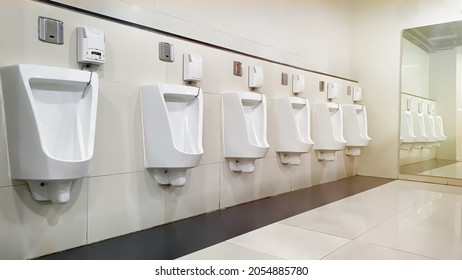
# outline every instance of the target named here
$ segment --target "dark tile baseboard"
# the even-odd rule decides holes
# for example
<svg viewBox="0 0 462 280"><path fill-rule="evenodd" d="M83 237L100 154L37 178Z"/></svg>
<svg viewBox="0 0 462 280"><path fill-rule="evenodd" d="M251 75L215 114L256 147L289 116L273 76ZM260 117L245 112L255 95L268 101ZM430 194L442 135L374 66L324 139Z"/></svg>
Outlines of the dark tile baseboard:
<svg viewBox="0 0 462 280"><path fill-rule="evenodd" d="M37 259L62 260L159 260L168 260L177 258L218 243L253 230L321 206L393 181L392 179L359 176L355 176L332 182L326 183L295 191L239 205L225 209L148 229L84 246L45 256Z"/></svg>

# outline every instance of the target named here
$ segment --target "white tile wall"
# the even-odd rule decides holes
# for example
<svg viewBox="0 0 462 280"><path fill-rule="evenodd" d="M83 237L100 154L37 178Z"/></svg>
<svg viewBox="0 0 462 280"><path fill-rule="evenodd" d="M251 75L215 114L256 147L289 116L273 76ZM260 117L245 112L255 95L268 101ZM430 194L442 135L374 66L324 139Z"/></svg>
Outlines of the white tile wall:
<svg viewBox="0 0 462 280"><path fill-rule="evenodd" d="M358 157L357 168L357 174L360 175L381 177L388 178L393 178L397 176L398 164L398 159L397 161L398 154L398 150L376 149L372 149L366 148L362 150L360 159Z"/></svg>
<svg viewBox="0 0 462 280"><path fill-rule="evenodd" d="M96 70L100 79L99 97L94 156L91 162L89 177L78 181L72 190L70 203L63 205L51 205L32 201L28 188L24 185L13 187L9 176L4 124L0 130L0 243L0 259L13 259L30 258L86 244L250 201L355 175L355 160L338 153L336 162L319 163L313 152L302 155L302 165L288 167L281 164L275 150L277 132L274 128L274 97L291 96L291 74L304 74L306 78L306 91L300 96L309 98L310 102L325 101L325 92L318 92L319 80L339 82L341 96L336 102L351 103L351 97L346 96L346 87L353 83L280 65L182 40L114 23L29 0L12 1L0 0L0 24L0 32L18 39L3 45L0 54L0 66L21 63L31 63L76 68L75 27L88 26L104 30L106 35L107 63ZM182 53L198 53L204 58L204 80L197 84L204 90L204 119L203 140L204 154L198 167L188 171L188 183L182 188L159 187L144 167L143 144L138 88L144 84L167 83L182 84ZM222 143L221 98L223 90L248 90L248 65L259 65L264 68L265 82L261 91L268 97L268 141L271 146L265 158L256 160L256 171L251 174L240 174L231 172L223 157ZM246 36L255 36L255 30L244 31L238 36L211 29L206 25L217 27L219 13L208 19L204 10L201 18L189 17L187 10L192 4L186 1L132 0L98 4L93 1L72 1L108 11L122 7L131 8L125 16L133 16L136 4L146 9L139 15L142 23L168 18L174 29L180 30L186 22L192 23L191 36L204 29L209 29L208 40L225 45L230 43L250 52L263 49L263 56L276 60L284 58L292 59L295 64L302 62L318 67L320 71L337 67L333 74L348 74L350 63L347 57L331 56L332 45L337 39L316 41L319 46L329 47L330 51L322 54L322 60L316 61L316 52L308 57L275 48L271 45L275 37L266 42L251 41ZM37 16L45 16L65 21L65 43L61 47L37 41ZM174 43L176 60L172 64L158 60L158 44L161 40ZM210 11L221 10L232 2L202 1L198 3L205 8L210 2ZM232 76L232 64L236 59L244 64L243 77ZM332 20L334 27L347 19L343 4L339 9L342 17ZM289 86L283 86L280 82L282 71L289 74ZM311 29L303 43L308 44L308 38L318 32L317 27ZM348 35L340 35L345 29L337 30L342 41L348 41ZM270 29L259 35L260 39L273 34ZM156 12L149 18L148 11L154 8ZM235 28L225 22L225 28ZM264 19L264 15L258 14L258 19ZM181 3L185 9L176 8ZM332 57L333 61L323 60Z"/></svg>
<svg viewBox="0 0 462 280"><path fill-rule="evenodd" d="M163 36L146 31L106 21L101 19L91 18L89 21L89 26L105 31L106 45L106 63L102 66L98 72L104 80L129 83L136 85L143 84L149 84L165 82L166 76L166 64L158 59L158 41L165 41L165 36Z"/></svg>
<svg viewBox="0 0 462 280"><path fill-rule="evenodd" d="M290 191L290 181L289 179L280 167L279 160L275 156L270 158L265 158L261 160L261 164L264 171L259 173L257 179L260 185L259 192L259 198L263 198L280 194L285 193Z"/></svg>
<svg viewBox="0 0 462 280"><path fill-rule="evenodd" d="M203 141L204 153L201 159L201 164L219 163L223 161L222 141L221 124L221 96L212 94L204 94L203 123Z"/></svg>
<svg viewBox="0 0 462 280"><path fill-rule="evenodd" d="M177 18L197 24L209 27L210 17L210 0L200 0L192 2L193 1L183 0L172 1L166 0L154 0L156 9L159 13L163 13L171 16Z"/></svg>
<svg viewBox="0 0 462 280"><path fill-rule="evenodd" d="M141 116L139 100L139 85L116 82L105 79L101 79L100 84L98 105L96 134L95 139L94 156L90 164L90 176L95 176L130 172L143 171L144 169L143 139L141 127Z"/></svg>
<svg viewBox="0 0 462 280"><path fill-rule="evenodd" d="M165 193L163 189L158 186L148 172L136 172L132 173L120 174L109 176L92 177L88 179L88 243L90 243L144 229L149 228L164 223L165 209Z"/></svg>
<svg viewBox="0 0 462 280"><path fill-rule="evenodd" d="M5 187L0 188L0 223L1 227L0 234L0 259L23 259L32 258L52 252L59 251L79 246L86 243L87 225L87 179L81 179L74 183L71 192L70 201L63 205L54 205L33 201L27 186L24 185Z"/></svg>
<svg viewBox="0 0 462 280"><path fill-rule="evenodd" d="M219 209L219 195L220 190L219 177L220 168L221 164L217 163L218 164L212 164L202 165L196 168L190 169L187 173L187 182L185 186L181 187L165 187L166 197L166 210L165 217L166 222L169 222L186 218L197 215L214 211Z"/></svg>
<svg viewBox="0 0 462 280"><path fill-rule="evenodd" d="M285 176L289 178L290 182L291 189L292 191L309 187L313 185L312 181L311 166L311 153L301 154L301 161L300 165L286 166L280 167L286 175Z"/></svg>
<svg viewBox="0 0 462 280"><path fill-rule="evenodd" d="M259 193L260 183L257 179L257 174L263 171L262 170L261 163L262 159L258 159L255 163L255 173L237 173L231 171L227 162L221 163L220 186L220 208L224 208L243 203L259 199Z"/></svg>
<svg viewBox="0 0 462 280"><path fill-rule="evenodd" d="M63 2L104 15L110 15L116 18L136 22L136 23L148 26L155 25L156 21L153 10L155 6L154 0L102 0L98 1L84 0L64 0Z"/></svg>

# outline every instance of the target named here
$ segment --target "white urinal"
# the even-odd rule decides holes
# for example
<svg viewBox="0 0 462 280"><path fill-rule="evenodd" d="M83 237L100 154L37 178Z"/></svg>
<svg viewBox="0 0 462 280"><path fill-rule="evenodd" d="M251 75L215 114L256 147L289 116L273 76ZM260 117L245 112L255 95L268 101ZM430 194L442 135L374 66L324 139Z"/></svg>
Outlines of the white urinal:
<svg viewBox="0 0 462 280"><path fill-rule="evenodd" d="M365 147L368 146L371 139L368 135L366 107L362 105L358 104L342 104L343 118L343 122L344 126L343 131L345 140L347 141L346 150L346 155L357 156L361 155L361 147Z"/></svg>
<svg viewBox="0 0 462 280"><path fill-rule="evenodd" d="M444 130L443 121L441 116L434 115L433 117L432 115L433 123L434 121L435 134L439 142L442 142L447 140L447 136L445 135Z"/></svg>
<svg viewBox="0 0 462 280"><path fill-rule="evenodd" d="M203 153L202 142L203 114L203 96L200 88L188 86L165 84L158 85L145 85L140 88L140 98L144 139L145 163L146 168L152 169L155 180L161 185L182 186L186 183L186 173L187 169L198 166Z"/></svg>
<svg viewBox="0 0 462 280"><path fill-rule="evenodd" d="M267 125L266 98L263 94L258 93L234 91L225 91L222 98L223 116L224 152L224 156L227 160L232 171L250 173L254 171L254 163L256 159L263 158L266 154L269 148L266 138Z"/></svg>
<svg viewBox="0 0 462 280"><path fill-rule="evenodd" d="M347 143L343 136L343 119L342 108L338 103L326 102L321 103L313 103L313 130L314 150L316 151L318 159L321 160L331 161L335 160L335 152L343 150Z"/></svg>
<svg viewBox="0 0 462 280"><path fill-rule="evenodd" d="M98 75L91 72L62 68L32 65L13 65L1 69L3 92L5 103L5 111L11 178L26 181L31 191L33 199L39 201L46 201L50 200L54 203L64 203L68 201L70 196L70 187L75 180L88 175L89 162L93 154L98 93Z"/></svg>
<svg viewBox="0 0 462 280"><path fill-rule="evenodd" d="M279 155L282 164L287 164L296 165L300 164L301 154L310 152L314 144L310 136L310 106L307 98L291 97L285 98L276 98L275 103L276 121L278 133L278 143L276 149Z"/></svg>
<svg viewBox="0 0 462 280"><path fill-rule="evenodd" d="M412 113L409 111L401 111L401 113L400 120L401 118L400 127L400 144L401 149L407 149L405 150L411 149L414 143L416 142L417 138L414 133L413 124L413 120Z"/></svg>
<svg viewBox="0 0 462 280"><path fill-rule="evenodd" d="M426 126L425 128L424 114L416 112L412 112L413 128L414 135L416 136L416 141L417 143L421 143L422 147L426 148L430 148L434 145L431 144L432 142L428 134L427 133ZM418 147L419 144L414 144L414 147Z"/></svg>
<svg viewBox="0 0 462 280"><path fill-rule="evenodd" d="M439 146L438 140L438 138L436 135L435 127L433 119L433 116L432 116L428 114L423 114L423 115L425 130L427 134L428 138L427 143L427 147Z"/></svg>

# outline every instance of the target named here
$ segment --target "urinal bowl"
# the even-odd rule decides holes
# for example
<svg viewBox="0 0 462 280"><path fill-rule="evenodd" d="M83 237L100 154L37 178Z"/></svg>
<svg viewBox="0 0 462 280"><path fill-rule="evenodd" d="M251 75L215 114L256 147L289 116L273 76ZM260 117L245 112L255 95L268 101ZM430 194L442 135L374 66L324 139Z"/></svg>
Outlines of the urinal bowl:
<svg viewBox="0 0 462 280"><path fill-rule="evenodd" d="M343 137L343 124L342 109L339 104L330 102L326 103L313 103L313 133L314 147L318 160L332 161L335 160L335 153L344 149L347 144L346 140Z"/></svg>
<svg viewBox="0 0 462 280"><path fill-rule="evenodd" d="M357 104L343 104L342 107L343 114L344 132L344 137L347 142L345 151L346 155L353 156L359 156L361 153L361 148L369 145L371 139L368 135L367 130L367 115L365 106Z"/></svg>
<svg viewBox="0 0 462 280"><path fill-rule="evenodd" d="M401 111L400 116L401 121L400 124L400 148L404 150L408 150L412 148L414 143L416 142L417 138L414 134L413 129L413 124L412 113L409 111Z"/></svg>
<svg viewBox="0 0 462 280"><path fill-rule="evenodd" d="M222 98L223 116L224 155L232 171L239 172L254 172L254 161L265 156L269 148L266 138L266 97L262 94L249 92L229 91L225 91Z"/></svg>
<svg viewBox="0 0 462 280"><path fill-rule="evenodd" d="M425 130L428 136L427 143L424 144L424 148L432 148L439 145L438 142L438 137L436 136L435 129L434 121L432 116L427 114L423 114L423 118L424 122Z"/></svg>
<svg viewBox="0 0 462 280"><path fill-rule="evenodd" d="M417 143L413 145L414 149L419 147L429 149L433 148L433 145L436 141L437 140L430 135L431 131L428 130L426 126L425 116L423 113L413 112L412 114L413 126L413 130L414 134L416 137L416 141Z"/></svg>
<svg viewBox="0 0 462 280"><path fill-rule="evenodd" d="M412 112L413 130L413 132L416 137L416 142L427 142L429 138L426 133L424 120L423 115L423 114L415 112Z"/></svg>
<svg viewBox="0 0 462 280"><path fill-rule="evenodd" d="M93 155L98 91L98 74L89 72L71 69L33 65L14 65L1 68L2 85L5 104L5 113L11 178L17 180L23 180L27 182L35 200L45 201L50 200L55 203L65 203L69 198L70 185L77 179L88 175L89 162Z"/></svg>
<svg viewBox="0 0 462 280"><path fill-rule="evenodd" d="M310 104L305 98L293 97L288 97L286 98L276 98L275 104L277 131L278 131L277 136L278 140L276 150L280 158L281 164L299 165L301 161L301 154L310 152L314 144L310 136Z"/></svg>
<svg viewBox="0 0 462 280"><path fill-rule="evenodd" d="M439 142L442 142L447 140L447 136L444 134L444 130L443 123L441 116L438 116L434 115L436 116L431 116L434 124L435 132L436 137Z"/></svg>
<svg viewBox="0 0 462 280"><path fill-rule="evenodd" d="M186 170L199 165L203 152L202 144L203 112L203 97L201 89L196 87L167 84L161 84L157 85L145 85L140 88L140 98L142 117L144 140L145 162L145 167L153 171L154 178L160 185L183 186L186 182Z"/></svg>

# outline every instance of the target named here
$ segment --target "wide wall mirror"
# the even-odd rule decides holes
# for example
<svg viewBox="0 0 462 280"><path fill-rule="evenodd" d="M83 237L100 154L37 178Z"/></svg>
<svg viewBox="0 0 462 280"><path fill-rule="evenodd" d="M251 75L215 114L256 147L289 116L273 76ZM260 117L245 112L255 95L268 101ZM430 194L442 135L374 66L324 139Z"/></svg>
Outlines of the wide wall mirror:
<svg viewBox="0 0 462 280"><path fill-rule="evenodd" d="M399 165L401 174L433 176L458 179L462 179L462 21L413 28L403 30L402 39L401 78L400 156Z"/></svg>

